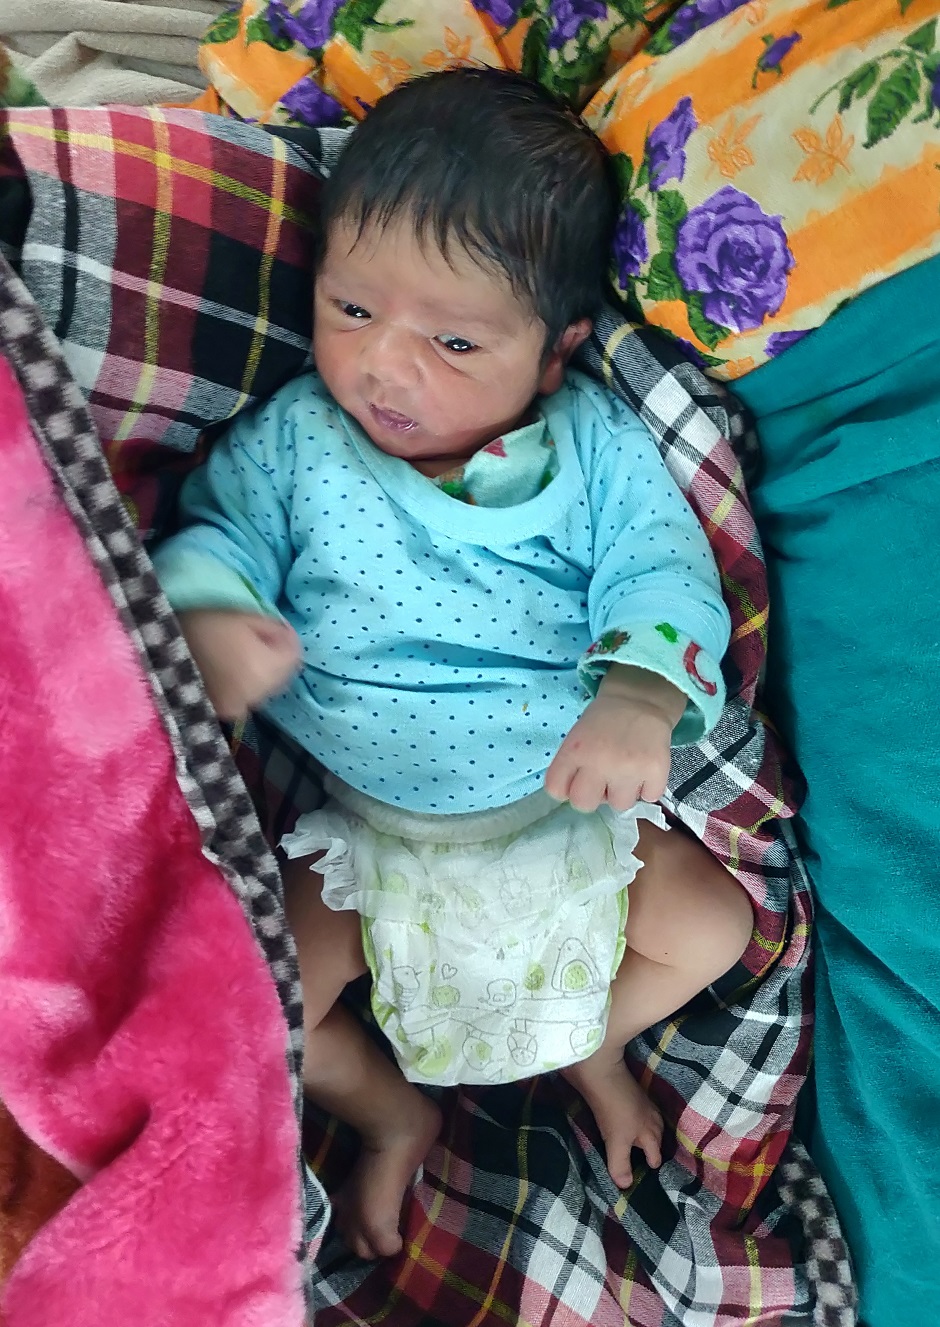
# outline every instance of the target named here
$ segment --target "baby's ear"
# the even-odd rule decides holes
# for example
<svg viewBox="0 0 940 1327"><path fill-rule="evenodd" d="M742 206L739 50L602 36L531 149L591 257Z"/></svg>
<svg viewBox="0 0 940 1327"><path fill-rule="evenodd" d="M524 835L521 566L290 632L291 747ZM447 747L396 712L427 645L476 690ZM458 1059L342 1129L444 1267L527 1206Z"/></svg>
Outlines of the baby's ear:
<svg viewBox="0 0 940 1327"><path fill-rule="evenodd" d="M592 321L584 317L569 325L560 336L547 358L539 385L539 394L548 396L558 391L562 384L566 365L576 350L591 333Z"/></svg>

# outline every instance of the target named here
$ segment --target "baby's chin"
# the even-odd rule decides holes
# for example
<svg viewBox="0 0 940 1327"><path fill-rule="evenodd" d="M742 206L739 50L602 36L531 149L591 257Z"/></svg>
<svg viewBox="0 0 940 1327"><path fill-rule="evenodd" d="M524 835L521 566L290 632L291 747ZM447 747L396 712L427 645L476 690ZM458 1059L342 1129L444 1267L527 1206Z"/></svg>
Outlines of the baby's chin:
<svg viewBox="0 0 940 1327"><path fill-rule="evenodd" d="M407 462L426 475L434 477L465 464L489 439L469 444L464 439L449 445L448 441L428 432L416 421L410 421L410 427L397 426L383 427L383 421L375 416L371 410L357 415L357 421L376 448L385 454Z"/></svg>

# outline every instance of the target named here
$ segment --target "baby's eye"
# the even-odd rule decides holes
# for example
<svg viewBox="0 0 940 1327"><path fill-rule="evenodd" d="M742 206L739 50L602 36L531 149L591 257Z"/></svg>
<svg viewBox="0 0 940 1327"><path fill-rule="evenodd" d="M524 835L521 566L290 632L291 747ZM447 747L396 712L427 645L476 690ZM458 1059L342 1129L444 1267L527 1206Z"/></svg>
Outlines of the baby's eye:
<svg viewBox="0 0 940 1327"><path fill-rule="evenodd" d="M457 336L442 336L437 339L446 349L455 354L465 354L478 348L475 344L464 338Z"/></svg>
<svg viewBox="0 0 940 1327"><path fill-rule="evenodd" d="M360 306L346 301L336 301L337 306L342 313L348 317L357 320L367 320L371 316L367 310Z"/></svg>

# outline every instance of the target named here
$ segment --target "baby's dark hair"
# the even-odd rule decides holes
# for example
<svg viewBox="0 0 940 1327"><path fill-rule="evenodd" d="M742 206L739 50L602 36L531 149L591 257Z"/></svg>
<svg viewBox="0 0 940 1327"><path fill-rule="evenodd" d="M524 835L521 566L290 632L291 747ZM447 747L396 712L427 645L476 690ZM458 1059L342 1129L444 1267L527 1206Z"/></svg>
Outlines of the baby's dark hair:
<svg viewBox="0 0 940 1327"><path fill-rule="evenodd" d="M322 193L322 236L338 221L350 222L358 231L407 217L422 244L433 241L445 256L458 247L486 269L504 274L517 297L526 301L547 329L546 344L553 347L564 329L579 318L595 316L602 301L615 213L615 191L606 150L580 119L538 85L516 73L484 67L451 69L417 78L385 95L352 135Z"/></svg>

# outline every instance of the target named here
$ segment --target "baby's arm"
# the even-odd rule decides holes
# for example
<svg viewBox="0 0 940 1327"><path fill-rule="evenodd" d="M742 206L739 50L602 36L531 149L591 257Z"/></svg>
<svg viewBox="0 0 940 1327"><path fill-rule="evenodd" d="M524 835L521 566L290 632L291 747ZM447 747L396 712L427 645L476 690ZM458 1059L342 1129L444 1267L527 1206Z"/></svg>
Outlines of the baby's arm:
<svg viewBox="0 0 940 1327"><path fill-rule="evenodd" d="M716 723L724 704L724 685L719 665L729 641L730 619L722 598L717 567L702 527L667 470L646 427L619 401L593 388L579 397L578 440L594 530L593 571L588 594L588 611L594 643L580 660L579 671L592 700L561 746L546 775L546 790L581 810L592 810L605 801L616 809L627 809L638 800L659 801L667 786L672 745L698 740Z"/></svg>
<svg viewBox="0 0 940 1327"><path fill-rule="evenodd" d="M301 665L300 644L295 630L281 617L277 607L292 560L289 512L293 465L293 433L276 400L238 420L215 446L208 460L185 484L180 505L185 529L158 548L153 562L203 679L211 701L221 719L236 720L283 688Z"/></svg>

